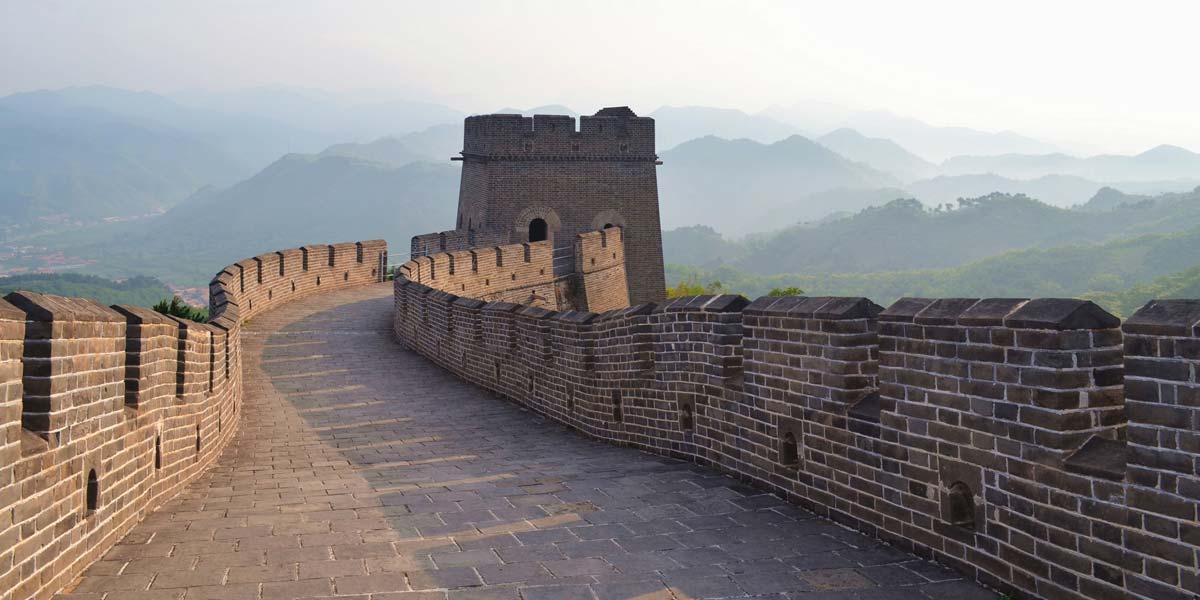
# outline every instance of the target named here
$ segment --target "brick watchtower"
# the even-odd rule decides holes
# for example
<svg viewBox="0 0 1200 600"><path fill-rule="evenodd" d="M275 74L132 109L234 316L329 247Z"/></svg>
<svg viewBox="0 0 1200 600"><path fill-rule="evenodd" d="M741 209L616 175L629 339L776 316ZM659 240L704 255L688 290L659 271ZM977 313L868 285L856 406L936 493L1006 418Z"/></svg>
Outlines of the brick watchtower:
<svg viewBox="0 0 1200 600"><path fill-rule="evenodd" d="M654 119L638 116L627 107L604 108L595 115L580 117L578 131L574 117L554 115L523 116L502 114L474 116L465 119L462 175L456 230L470 232L470 237L510 243L552 240L557 252L569 253L576 234L608 227L621 227L624 241L630 303L657 302L664 298L665 290L657 188Z"/></svg>

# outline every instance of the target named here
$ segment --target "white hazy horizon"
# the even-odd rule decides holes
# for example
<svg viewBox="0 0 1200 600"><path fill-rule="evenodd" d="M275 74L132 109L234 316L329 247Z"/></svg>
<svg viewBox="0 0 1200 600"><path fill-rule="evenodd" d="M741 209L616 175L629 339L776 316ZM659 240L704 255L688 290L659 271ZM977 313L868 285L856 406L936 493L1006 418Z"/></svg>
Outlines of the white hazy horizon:
<svg viewBox="0 0 1200 600"><path fill-rule="evenodd" d="M1078 154L1137 153L1164 143L1200 150L1200 79L1194 78L1194 24L1200 16L1200 3L1152 1L1133 3L1015 1L1002 4L939 1L814 3L753 1L734 4L705 1L574 2L449 2L325 1L203 2L120 0L105 2L0 0L0 94L96 84L162 93L283 86L319 90L362 98L399 98L440 103L470 113L559 102L583 113L603 105L628 104L641 115L664 105L734 108L750 113L798 104L818 122L836 124L836 114L880 109L935 125L1018 132Z"/></svg>

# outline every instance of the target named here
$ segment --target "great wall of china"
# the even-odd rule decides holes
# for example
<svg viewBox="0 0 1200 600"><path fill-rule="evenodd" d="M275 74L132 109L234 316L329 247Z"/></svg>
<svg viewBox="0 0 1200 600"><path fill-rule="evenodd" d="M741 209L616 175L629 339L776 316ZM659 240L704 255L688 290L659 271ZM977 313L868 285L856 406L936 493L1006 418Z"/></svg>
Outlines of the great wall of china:
<svg viewBox="0 0 1200 600"><path fill-rule="evenodd" d="M202 324L161 315L145 308L102 305L92 300L16 292L0 301L0 398L3 408L0 471L0 589L5 600L47 598L70 583L149 514L169 500L216 461L238 427L243 394L241 354L243 324L257 314L304 297L383 281L387 246L382 240L287 249L226 266L211 282L210 323Z"/></svg>
<svg viewBox="0 0 1200 600"><path fill-rule="evenodd" d="M1024 599L1196 600L1200 587L1200 300L1151 301L1123 323L1091 302L1066 299L903 299L884 309L865 298L700 296L646 303L662 289L656 208L605 202L599 187L579 207L544 203L595 175L609 188L654 183L653 121L607 108L574 131L573 119L499 116L468 119L464 175L457 229L413 238L411 258L394 269L392 331L400 344L466 381L595 439L709 467L912 553L947 565L983 584ZM0 587L4 600L50 597L213 463L238 428L242 395L241 331L250 318L298 299L387 280L387 248L382 240L280 251L229 265L211 282L211 325L193 324L131 307L104 307L93 301L16 293L0 304L0 386L4 406L0 538ZM513 206L523 189L540 200ZM554 133L533 135L533 122ZM585 177L562 177L583 168Z"/></svg>
<svg viewBox="0 0 1200 600"><path fill-rule="evenodd" d="M840 298L699 296L605 312L554 311L455 295L471 276L458 273L453 285L395 279L395 334L410 348L463 378L595 438L711 466L785 496L813 511L959 569L998 589L1045 598L1130 598L1191 600L1200 590L1196 569L1200 539L1200 421L1200 301L1160 301L1147 306L1123 324L1089 302L1057 299L903 299L885 310L863 298Z"/></svg>

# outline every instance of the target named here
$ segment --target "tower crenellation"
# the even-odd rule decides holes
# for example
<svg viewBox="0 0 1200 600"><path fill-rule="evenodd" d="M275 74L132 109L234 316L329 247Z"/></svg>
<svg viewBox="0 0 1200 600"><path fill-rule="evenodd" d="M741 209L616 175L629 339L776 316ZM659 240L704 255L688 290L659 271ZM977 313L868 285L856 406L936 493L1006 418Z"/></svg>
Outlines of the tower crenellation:
<svg viewBox="0 0 1200 600"><path fill-rule="evenodd" d="M627 107L609 107L591 116L541 115L492 114L468 117L465 122L459 204L455 230L413 237L412 255L520 243L551 242L557 267L569 267L574 261L575 240L580 234L614 228L621 229L628 303L662 301L665 291L657 185L654 119L638 116Z"/></svg>
<svg viewBox="0 0 1200 600"><path fill-rule="evenodd" d="M626 116L619 114L599 116L583 116L578 119L567 115L535 115L531 117L508 114L495 114L468 117L465 122L463 151L464 157L516 160L541 160L549 158L556 160L655 160L654 120L646 117Z"/></svg>

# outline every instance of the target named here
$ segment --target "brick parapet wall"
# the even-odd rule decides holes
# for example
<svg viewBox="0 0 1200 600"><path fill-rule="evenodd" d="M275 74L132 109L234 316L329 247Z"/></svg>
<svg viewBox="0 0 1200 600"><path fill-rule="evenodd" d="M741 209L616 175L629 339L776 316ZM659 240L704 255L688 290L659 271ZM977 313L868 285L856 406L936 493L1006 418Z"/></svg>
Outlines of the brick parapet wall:
<svg viewBox="0 0 1200 600"><path fill-rule="evenodd" d="M459 228L454 230L417 235L411 239L410 252L410 259L442 252L468 250L481 247L492 247L511 243L507 232L497 230L480 228L470 224L473 228L468 228L468 224L460 224Z"/></svg>
<svg viewBox="0 0 1200 600"><path fill-rule="evenodd" d="M596 160L609 159L632 160L655 160L654 119L645 117L596 116L581 116L577 122L574 117L562 115L537 115L526 117L519 115L493 114L468 117L465 121L463 155L467 157L544 160L550 158L561 160Z"/></svg>
<svg viewBox="0 0 1200 600"><path fill-rule="evenodd" d="M4 517L0 522L0 597L9 600L45 599L62 589L117 542L140 520L170 499L214 462L235 432L242 398L241 328L246 319L297 297L382 281L387 249L382 240L288 250L262 255L227 266L213 279L210 289L211 322L203 324L167 317L143 308L123 306L105 307L92 300L15 291L0 302L0 502Z"/></svg>
<svg viewBox="0 0 1200 600"><path fill-rule="evenodd" d="M1113 563L1131 554L1140 557L1136 564L1141 572L1127 580L1129 584L1165 598L1187 597L1170 592L1173 584L1200 596L1200 461L1200 300L1162 300L1151 302L1125 322L1126 413L1128 417L1128 486L1126 499L1127 523L1142 524L1142 528L1125 528L1121 537L1114 536L1103 549Z"/></svg>
<svg viewBox="0 0 1200 600"><path fill-rule="evenodd" d="M237 307L237 318L244 320L278 305L314 294L383 281L386 277L387 245L382 239L326 245L314 245L265 254L229 265L215 276L210 283L210 313L214 319L225 313L231 305Z"/></svg>
<svg viewBox="0 0 1200 600"><path fill-rule="evenodd" d="M432 237L420 236L414 241L414 252L422 252L444 236L447 251L456 250L454 241L470 234L471 229L503 232L498 241L478 242L478 246L531 241L540 238L538 220L545 224L545 235L564 253L570 252L576 235L610 227L620 227L624 235L626 286L632 303L659 302L665 295L654 139L654 119L636 116L629 108L604 108L597 115L576 120L568 116L485 115L467 118L464 128L463 166L455 231Z"/></svg>
<svg viewBox="0 0 1200 600"><path fill-rule="evenodd" d="M602 312L622 308L629 305L630 299L625 263L625 254L621 227L613 227L606 229L578 234L574 243L574 269L582 286L582 301L579 308L593 312Z"/></svg>
<svg viewBox="0 0 1200 600"><path fill-rule="evenodd" d="M903 299L885 310L862 298L763 298L751 303L737 296L696 297L599 313L540 311L455 297L455 331L478 332L480 342L463 349L467 359L438 360L428 351L431 341L404 323L438 292L398 277L396 329L399 340L470 381L596 438L714 467L907 550L939 560L986 584L1022 597L1057 599L1093 598L1195 600L1197 589L1197 456L1200 301L1174 305L1152 304L1126 322L1124 336L1116 319L1089 302L1071 300Z"/></svg>
<svg viewBox="0 0 1200 600"><path fill-rule="evenodd" d="M413 258L396 267L396 274L408 280L456 295L484 300L516 303L554 310L567 308L578 303L610 308L622 307L628 305L628 293L623 266L624 254L619 232L602 236L590 234L580 235L576 241L577 259L597 264L586 273L555 274L553 245L546 241L449 251Z"/></svg>

